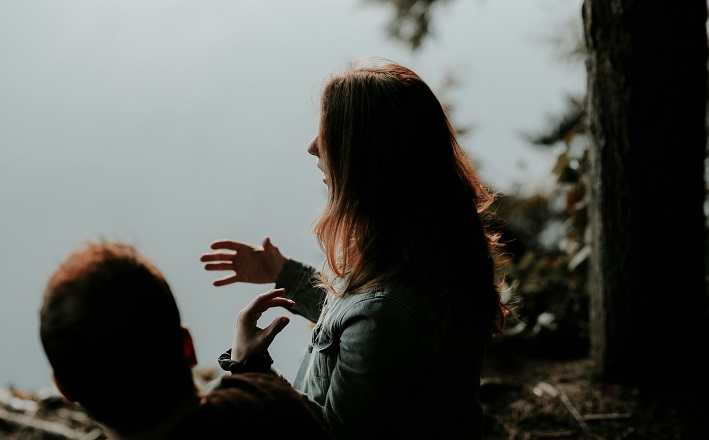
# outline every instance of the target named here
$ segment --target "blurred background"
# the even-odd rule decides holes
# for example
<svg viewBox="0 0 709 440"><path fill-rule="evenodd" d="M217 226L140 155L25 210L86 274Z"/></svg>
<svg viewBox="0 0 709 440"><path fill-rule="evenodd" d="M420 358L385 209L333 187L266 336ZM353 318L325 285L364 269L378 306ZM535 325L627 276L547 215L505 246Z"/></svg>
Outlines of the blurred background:
<svg viewBox="0 0 709 440"><path fill-rule="evenodd" d="M579 279L557 276L551 268L576 269L585 258L580 238L584 228L568 229L569 206L578 206L584 195L574 196L574 171L581 172L583 148L575 146L572 136L585 86L585 66L573 56L579 40L581 0L446 1L429 10L429 35L418 45L388 32L396 13L392 1L363 0L135 1L64 1L20 2L0 0L0 325L0 387L37 389L51 385L50 371L39 342L37 317L44 285L63 257L87 240L104 238L127 241L153 260L165 274L175 294L185 323L191 329L202 369L217 368L216 358L230 345L236 313L268 285L237 284L215 289L210 282L222 274L206 273L198 259L215 239L229 238L258 244L267 234L284 254L319 266L323 257L309 229L326 201L326 189L307 146L317 131L320 86L325 78L359 57L381 56L411 67L437 92L462 135L461 142L479 168L482 178L507 201L497 211L515 257L508 267L508 295L519 294L519 278L527 276L525 296L530 318L521 328L559 328L568 312L585 316L581 299L565 296L554 311L534 297L535 279L565 291ZM294 377L309 336L308 322L295 317L271 346L276 365L289 380ZM562 266L545 265L544 274L534 269L544 253ZM571 182L559 195L559 182ZM263 325L279 314L266 314Z"/></svg>

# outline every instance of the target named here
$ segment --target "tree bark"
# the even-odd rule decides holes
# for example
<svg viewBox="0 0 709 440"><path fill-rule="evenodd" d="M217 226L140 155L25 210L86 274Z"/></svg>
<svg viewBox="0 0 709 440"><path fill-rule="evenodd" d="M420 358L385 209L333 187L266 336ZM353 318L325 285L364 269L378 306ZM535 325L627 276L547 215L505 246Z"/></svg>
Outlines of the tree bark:
<svg viewBox="0 0 709 440"><path fill-rule="evenodd" d="M709 347L709 302L705 274L705 184L707 67L706 0L661 1L657 0L585 0L583 7L584 29L587 47L588 121L591 140L589 186L590 190L589 223L592 249L589 277L589 292L591 300L591 355L601 378L647 389L682 392L698 385L706 387L709 382L709 362L705 353Z"/></svg>

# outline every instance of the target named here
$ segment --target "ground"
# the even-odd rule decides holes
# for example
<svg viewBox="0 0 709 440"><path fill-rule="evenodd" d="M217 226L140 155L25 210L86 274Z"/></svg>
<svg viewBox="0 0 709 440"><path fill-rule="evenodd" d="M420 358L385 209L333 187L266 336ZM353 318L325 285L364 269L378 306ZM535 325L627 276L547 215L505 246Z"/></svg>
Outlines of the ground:
<svg viewBox="0 0 709 440"><path fill-rule="evenodd" d="M590 379L593 375L592 361L587 358L560 361L528 357L504 357L494 356L487 359L483 375L481 397L486 413L486 440L539 439L650 439L709 440L709 403L705 401L700 405L671 404L656 398L642 396L635 390L613 384L604 384Z"/></svg>
<svg viewBox="0 0 709 440"><path fill-rule="evenodd" d="M494 354L487 359L482 381L481 398L486 414L486 440L569 439L652 439L709 440L709 405L705 402L699 406L693 405L689 409L660 403L656 400L641 398L636 391L616 385L598 383L591 380L592 365L590 359L550 360L521 356L503 357ZM0 438L11 440L64 439L98 440L105 438L99 427L90 421L79 408L68 404L58 397L44 398L17 390L3 392L0 401ZM203 379L209 379L209 372L203 372Z"/></svg>

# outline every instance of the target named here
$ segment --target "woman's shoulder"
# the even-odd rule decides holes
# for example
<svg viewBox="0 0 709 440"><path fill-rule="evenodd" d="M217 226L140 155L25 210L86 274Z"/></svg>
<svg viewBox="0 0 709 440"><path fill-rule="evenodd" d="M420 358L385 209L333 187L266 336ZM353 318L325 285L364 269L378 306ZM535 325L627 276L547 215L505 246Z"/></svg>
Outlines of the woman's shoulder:
<svg viewBox="0 0 709 440"><path fill-rule="evenodd" d="M390 283L368 289L358 293L348 294L334 299L335 307L339 310L341 315L349 315L366 314L371 317L379 315L407 315L418 320L428 320L441 309L441 301L434 292L429 292L413 286L408 286L402 283Z"/></svg>

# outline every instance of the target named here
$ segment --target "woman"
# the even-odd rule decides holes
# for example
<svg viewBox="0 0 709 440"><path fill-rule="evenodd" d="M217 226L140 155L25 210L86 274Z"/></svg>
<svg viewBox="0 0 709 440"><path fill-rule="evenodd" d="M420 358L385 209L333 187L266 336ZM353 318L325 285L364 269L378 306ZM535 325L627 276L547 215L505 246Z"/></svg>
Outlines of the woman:
<svg viewBox="0 0 709 440"><path fill-rule="evenodd" d="M461 147L438 99L417 73L394 63L376 64L366 60L331 78L323 90L319 133L307 150L316 158L328 189L328 202L313 230L326 258L320 270L283 255L266 237L261 246L228 240L212 243L213 252L202 255L206 270L226 270L235 272L214 282L217 286L235 282L276 283L276 288L258 297L240 313L230 357L234 371L265 368L271 364L266 348L288 321L283 316L261 331L255 324L263 310L282 305L314 322L311 342L293 386L314 401L337 438L481 438L483 418L478 392L485 347L492 336L501 331L509 310L502 302L495 274L496 239L486 228L487 210L493 199Z"/></svg>

